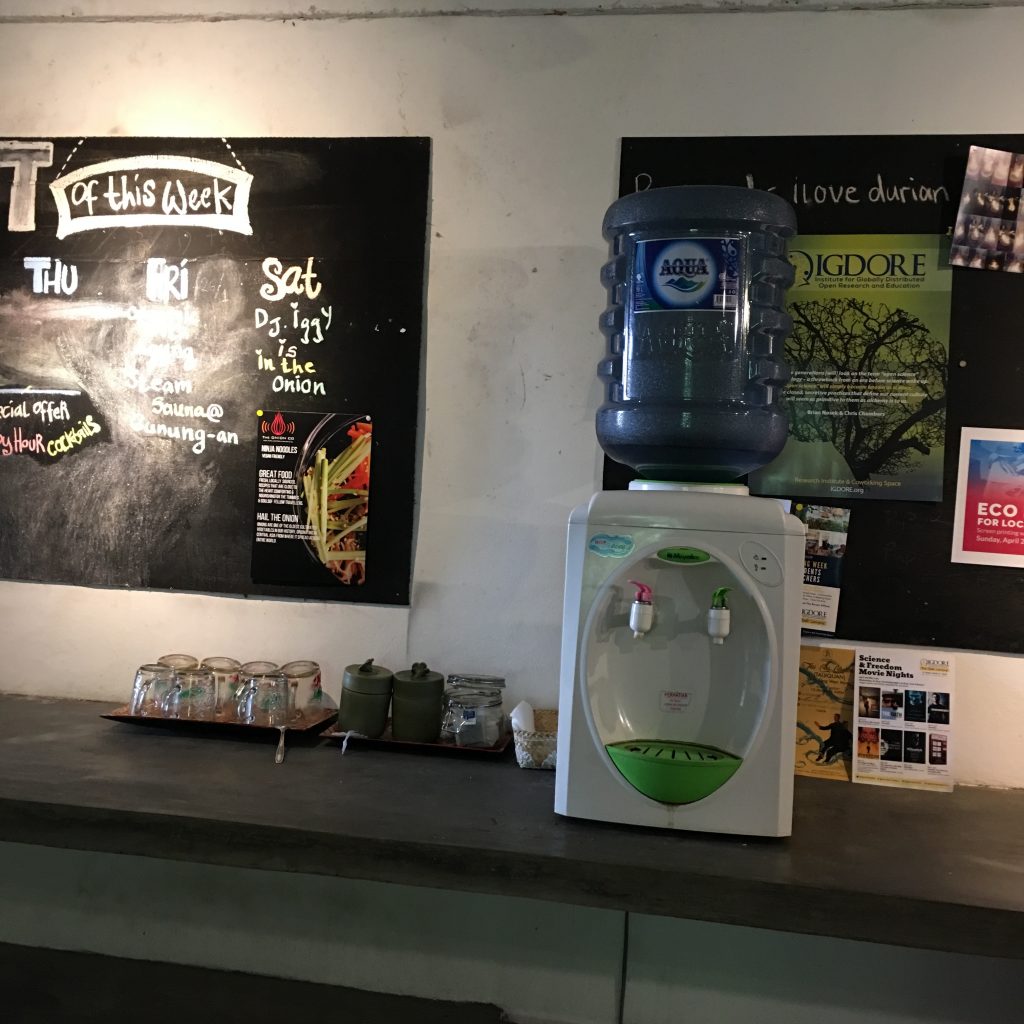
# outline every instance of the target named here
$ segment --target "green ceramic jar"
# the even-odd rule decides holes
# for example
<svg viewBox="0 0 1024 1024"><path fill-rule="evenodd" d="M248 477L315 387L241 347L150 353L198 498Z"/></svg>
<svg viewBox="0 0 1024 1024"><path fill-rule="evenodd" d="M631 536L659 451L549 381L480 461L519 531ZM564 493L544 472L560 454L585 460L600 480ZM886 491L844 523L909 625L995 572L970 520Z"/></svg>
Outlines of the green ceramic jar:
<svg viewBox="0 0 1024 1024"><path fill-rule="evenodd" d="M381 666L374 666L372 658L361 664L348 665L344 671L342 692L338 720L338 728L343 731L352 731L371 738L378 738L385 730L394 677L391 671Z"/></svg>
<svg viewBox="0 0 1024 1024"><path fill-rule="evenodd" d="M392 737L397 740L425 743L433 743L439 741L443 704L444 678L442 674L430 670L424 662L413 664L412 669L395 673L392 709Z"/></svg>

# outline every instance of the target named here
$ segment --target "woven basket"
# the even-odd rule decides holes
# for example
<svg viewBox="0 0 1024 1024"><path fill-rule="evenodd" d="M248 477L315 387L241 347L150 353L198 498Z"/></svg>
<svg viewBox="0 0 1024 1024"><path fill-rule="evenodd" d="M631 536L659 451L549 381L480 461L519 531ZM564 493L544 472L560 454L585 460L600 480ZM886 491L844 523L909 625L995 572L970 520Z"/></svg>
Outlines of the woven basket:
<svg viewBox="0 0 1024 1024"><path fill-rule="evenodd" d="M557 732L558 714L557 710L540 709L534 711L535 731L513 730L513 737L518 767L532 769L554 769L556 765Z"/></svg>

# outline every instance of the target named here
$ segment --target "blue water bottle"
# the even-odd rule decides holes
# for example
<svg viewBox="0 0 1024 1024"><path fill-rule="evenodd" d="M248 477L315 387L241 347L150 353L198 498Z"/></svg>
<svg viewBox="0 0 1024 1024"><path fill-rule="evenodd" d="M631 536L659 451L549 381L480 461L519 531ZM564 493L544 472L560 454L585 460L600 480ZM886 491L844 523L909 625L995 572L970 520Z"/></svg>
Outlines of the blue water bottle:
<svg viewBox="0 0 1024 1024"><path fill-rule="evenodd" d="M604 217L603 235L611 244L611 258L601 272L611 303L600 319L608 350L597 371L606 386L606 399L597 413L597 437L606 454L651 479L683 481L731 481L771 462L785 445L788 423L779 398L789 375L782 349L792 323L783 308L784 295L795 274L786 256L787 239L796 232L796 217L790 205L774 194L740 187L678 186L635 193L613 202Z"/></svg>

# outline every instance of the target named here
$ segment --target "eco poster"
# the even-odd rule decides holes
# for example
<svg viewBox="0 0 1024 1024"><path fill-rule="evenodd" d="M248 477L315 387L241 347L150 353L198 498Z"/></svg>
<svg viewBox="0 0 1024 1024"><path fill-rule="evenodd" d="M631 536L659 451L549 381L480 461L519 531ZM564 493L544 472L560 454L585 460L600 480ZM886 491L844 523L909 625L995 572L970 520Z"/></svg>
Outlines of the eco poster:
<svg viewBox="0 0 1024 1024"><path fill-rule="evenodd" d="M359 586L365 582L367 571L366 554L369 517L372 426L369 416L293 412L276 409L258 410L256 505L252 566L253 581L296 586Z"/></svg>
<svg viewBox="0 0 1024 1024"><path fill-rule="evenodd" d="M795 754L795 774L849 781L851 776L853 720L854 649L821 647L805 645L800 648L800 659Z"/></svg>
<svg viewBox="0 0 1024 1024"><path fill-rule="evenodd" d="M958 562L1023 568L1024 564L1024 430L978 428L964 427L961 432L959 469L955 510L952 561Z"/></svg>
<svg viewBox="0 0 1024 1024"><path fill-rule="evenodd" d="M789 253L797 274L787 300L794 326L784 348L793 378L782 394L791 424L785 449L776 460L749 478L754 493L842 499L851 498L941 501L942 488L952 270L948 267L948 241L939 235L824 235L796 237Z"/></svg>
<svg viewBox="0 0 1024 1024"><path fill-rule="evenodd" d="M954 659L946 652L899 648L858 648L856 652L855 687L855 723L853 781L885 786L950 791L953 787L953 758L955 751L952 735L955 721L954 692Z"/></svg>

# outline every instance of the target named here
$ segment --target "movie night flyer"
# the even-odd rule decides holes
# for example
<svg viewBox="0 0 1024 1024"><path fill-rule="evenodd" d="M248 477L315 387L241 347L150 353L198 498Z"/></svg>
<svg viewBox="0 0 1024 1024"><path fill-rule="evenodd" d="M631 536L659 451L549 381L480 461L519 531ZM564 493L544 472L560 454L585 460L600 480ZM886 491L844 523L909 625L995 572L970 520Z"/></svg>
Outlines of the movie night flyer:
<svg viewBox="0 0 1024 1024"><path fill-rule="evenodd" d="M956 562L1024 568L1024 430L963 427L961 432L960 453L951 561Z"/></svg>
<svg viewBox="0 0 1024 1024"><path fill-rule="evenodd" d="M895 648L856 648L854 686L855 735L853 739L852 779L856 783L941 791L951 791L954 783L953 761L955 752L954 659L948 652Z"/></svg>

